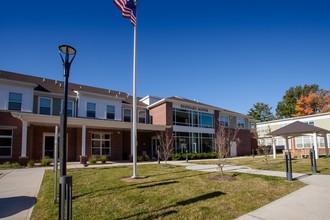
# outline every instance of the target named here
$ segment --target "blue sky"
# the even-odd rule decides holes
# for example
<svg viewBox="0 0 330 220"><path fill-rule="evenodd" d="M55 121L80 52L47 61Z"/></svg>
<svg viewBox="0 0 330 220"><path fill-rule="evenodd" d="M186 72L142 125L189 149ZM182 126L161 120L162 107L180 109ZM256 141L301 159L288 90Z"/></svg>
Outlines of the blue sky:
<svg viewBox="0 0 330 220"><path fill-rule="evenodd" d="M162 1L140 0L138 5L137 50L137 95L143 97L147 95L166 97L176 95L245 114L257 102L264 102L275 109L287 89L293 86L317 83L321 88L330 90L330 0L212 0L206 1L170 0ZM132 94L133 27L127 19L121 17L121 13L111 0L88 0L26 1L11 0L0 2L1 17L0 22L1 31L0 38L0 69L8 71L54 79L63 80L63 68L57 49L60 44L68 44L76 48L77 54L71 69L70 82L79 83L109 89L122 91Z"/></svg>

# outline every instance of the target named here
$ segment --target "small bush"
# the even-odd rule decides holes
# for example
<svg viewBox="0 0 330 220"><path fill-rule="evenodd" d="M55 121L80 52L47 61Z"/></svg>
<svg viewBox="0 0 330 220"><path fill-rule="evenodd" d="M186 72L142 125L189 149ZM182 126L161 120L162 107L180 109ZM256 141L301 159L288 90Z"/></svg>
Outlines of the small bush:
<svg viewBox="0 0 330 220"><path fill-rule="evenodd" d="M138 156L137 159L139 161L149 161L150 159L148 155L140 155L142 156Z"/></svg>
<svg viewBox="0 0 330 220"><path fill-rule="evenodd" d="M45 157L41 160L41 166L47 167L45 166L50 166L51 162L52 162L50 158L50 157L47 156Z"/></svg>
<svg viewBox="0 0 330 220"><path fill-rule="evenodd" d="M0 169L11 169L20 168L22 167L18 164L20 163L14 162L12 163L8 161L0 165Z"/></svg>
<svg viewBox="0 0 330 220"><path fill-rule="evenodd" d="M90 165L91 164L93 165L97 163L97 158L95 156L91 156L88 161Z"/></svg>
<svg viewBox="0 0 330 220"><path fill-rule="evenodd" d="M27 164L28 167L34 167L35 165L35 161L33 160L29 160Z"/></svg>
<svg viewBox="0 0 330 220"><path fill-rule="evenodd" d="M200 159L210 159L217 158L217 156L218 156L216 152L211 152L207 153L203 152L205 153L188 153L188 158L189 160ZM171 155L171 159L174 160L185 160L186 158L186 153L175 153Z"/></svg>
<svg viewBox="0 0 330 220"><path fill-rule="evenodd" d="M105 164L108 158L106 158L108 157L104 155L100 157L100 160L102 164Z"/></svg>

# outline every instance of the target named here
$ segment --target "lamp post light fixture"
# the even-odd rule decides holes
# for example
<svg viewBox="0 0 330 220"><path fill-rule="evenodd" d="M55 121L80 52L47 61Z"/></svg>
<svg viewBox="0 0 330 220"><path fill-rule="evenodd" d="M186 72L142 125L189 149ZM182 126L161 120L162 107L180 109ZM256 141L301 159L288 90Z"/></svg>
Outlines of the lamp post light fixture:
<svg viewBox="0 0 330 220"><path fill-rule="evenodd" d="M67 140L66 136L67 132L67 114L68 92L68 81L70 70L71 65L76 55L76 51L73 47L66 45L61 45L58 47L61 59L63 63L64 71L64 93L60 124L60 175L59 198L60 202L59 209L59 219L65 219L65 208L66 210L66 219L72 219L72 176L66 176L66 155L67 145L66 147Z"/></svg>

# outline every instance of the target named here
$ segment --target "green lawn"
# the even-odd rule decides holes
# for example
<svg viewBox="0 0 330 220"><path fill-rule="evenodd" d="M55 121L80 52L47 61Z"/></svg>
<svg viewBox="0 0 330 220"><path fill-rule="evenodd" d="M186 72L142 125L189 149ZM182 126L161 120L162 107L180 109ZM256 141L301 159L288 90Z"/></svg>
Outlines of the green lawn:
<svg viewBox="0 0 330 220"><path fill-rule="evenodd" d="M167 168L162 165L152 165L138 165L138 174L147 178L129 182L121 180L132 175L132 166L119 167L82 169L74 169L68 170L68 175L73 175L73 219L233 219L258 208L304 186L300 181L287 182L282 178L243 174L233 174L237 180L233 181L215 181L208 178L219 174L194 171L188 170L184 167L175 167ZM32 219L58 219L58 204L53 204L53 171L47 170L32 215Z"/></svg>
<svg viewBox="0 0 330 220"><path fill-rule="evenodd" d="M257 169L268 170L281 171L286 172L286 166L285 159L282 158L282 154L275 159L271 156L268 157L266 162L264 157L257 157L253 158L251 157L235 159L237 158L230 158L227 162L228 165L236 165L247 166L251 168ZM298 173L303 173L307 174L311 173L311 163L310 159L292 159L292 168L293 172ZM326 175L330 175L330 158L321 157L316 161L318 173ZM216 164L216 160L211 160L213 161L197 162L200 164Z"/></svg>

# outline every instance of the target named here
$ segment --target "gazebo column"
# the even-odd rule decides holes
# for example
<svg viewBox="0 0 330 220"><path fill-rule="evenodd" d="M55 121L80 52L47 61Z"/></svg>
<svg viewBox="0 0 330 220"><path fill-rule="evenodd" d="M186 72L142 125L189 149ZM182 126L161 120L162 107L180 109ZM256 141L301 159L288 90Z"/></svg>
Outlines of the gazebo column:
<svg viewBox="0 0 330 220"><path fill-rule="evenodd" d="M289 146L288 137L287 136L283 137L285 138L285 150L289 150Z"/></svg>
<svg viewBox="0 0 330 220"><path fill-rule="evenodd" d="M326 154L326 158L330 157L329 156L329 154L328 143L327 135L325 132L324 136L325 150Z"/></svg>
<svg viewBox="0 0 330 220"><path fill-rule="evenodd" d="M319 158L318 151L317 140L317 136L315 132L313 134L314 150L315 154L315 158L318 159Z"/></svg>
<svg viewBox="0 0 330 220"><path fill-rule="evenodd" d="M275 137L272 137L273 142L272 140L273 146L273 158L276 159L276 148Z"/></svg>

